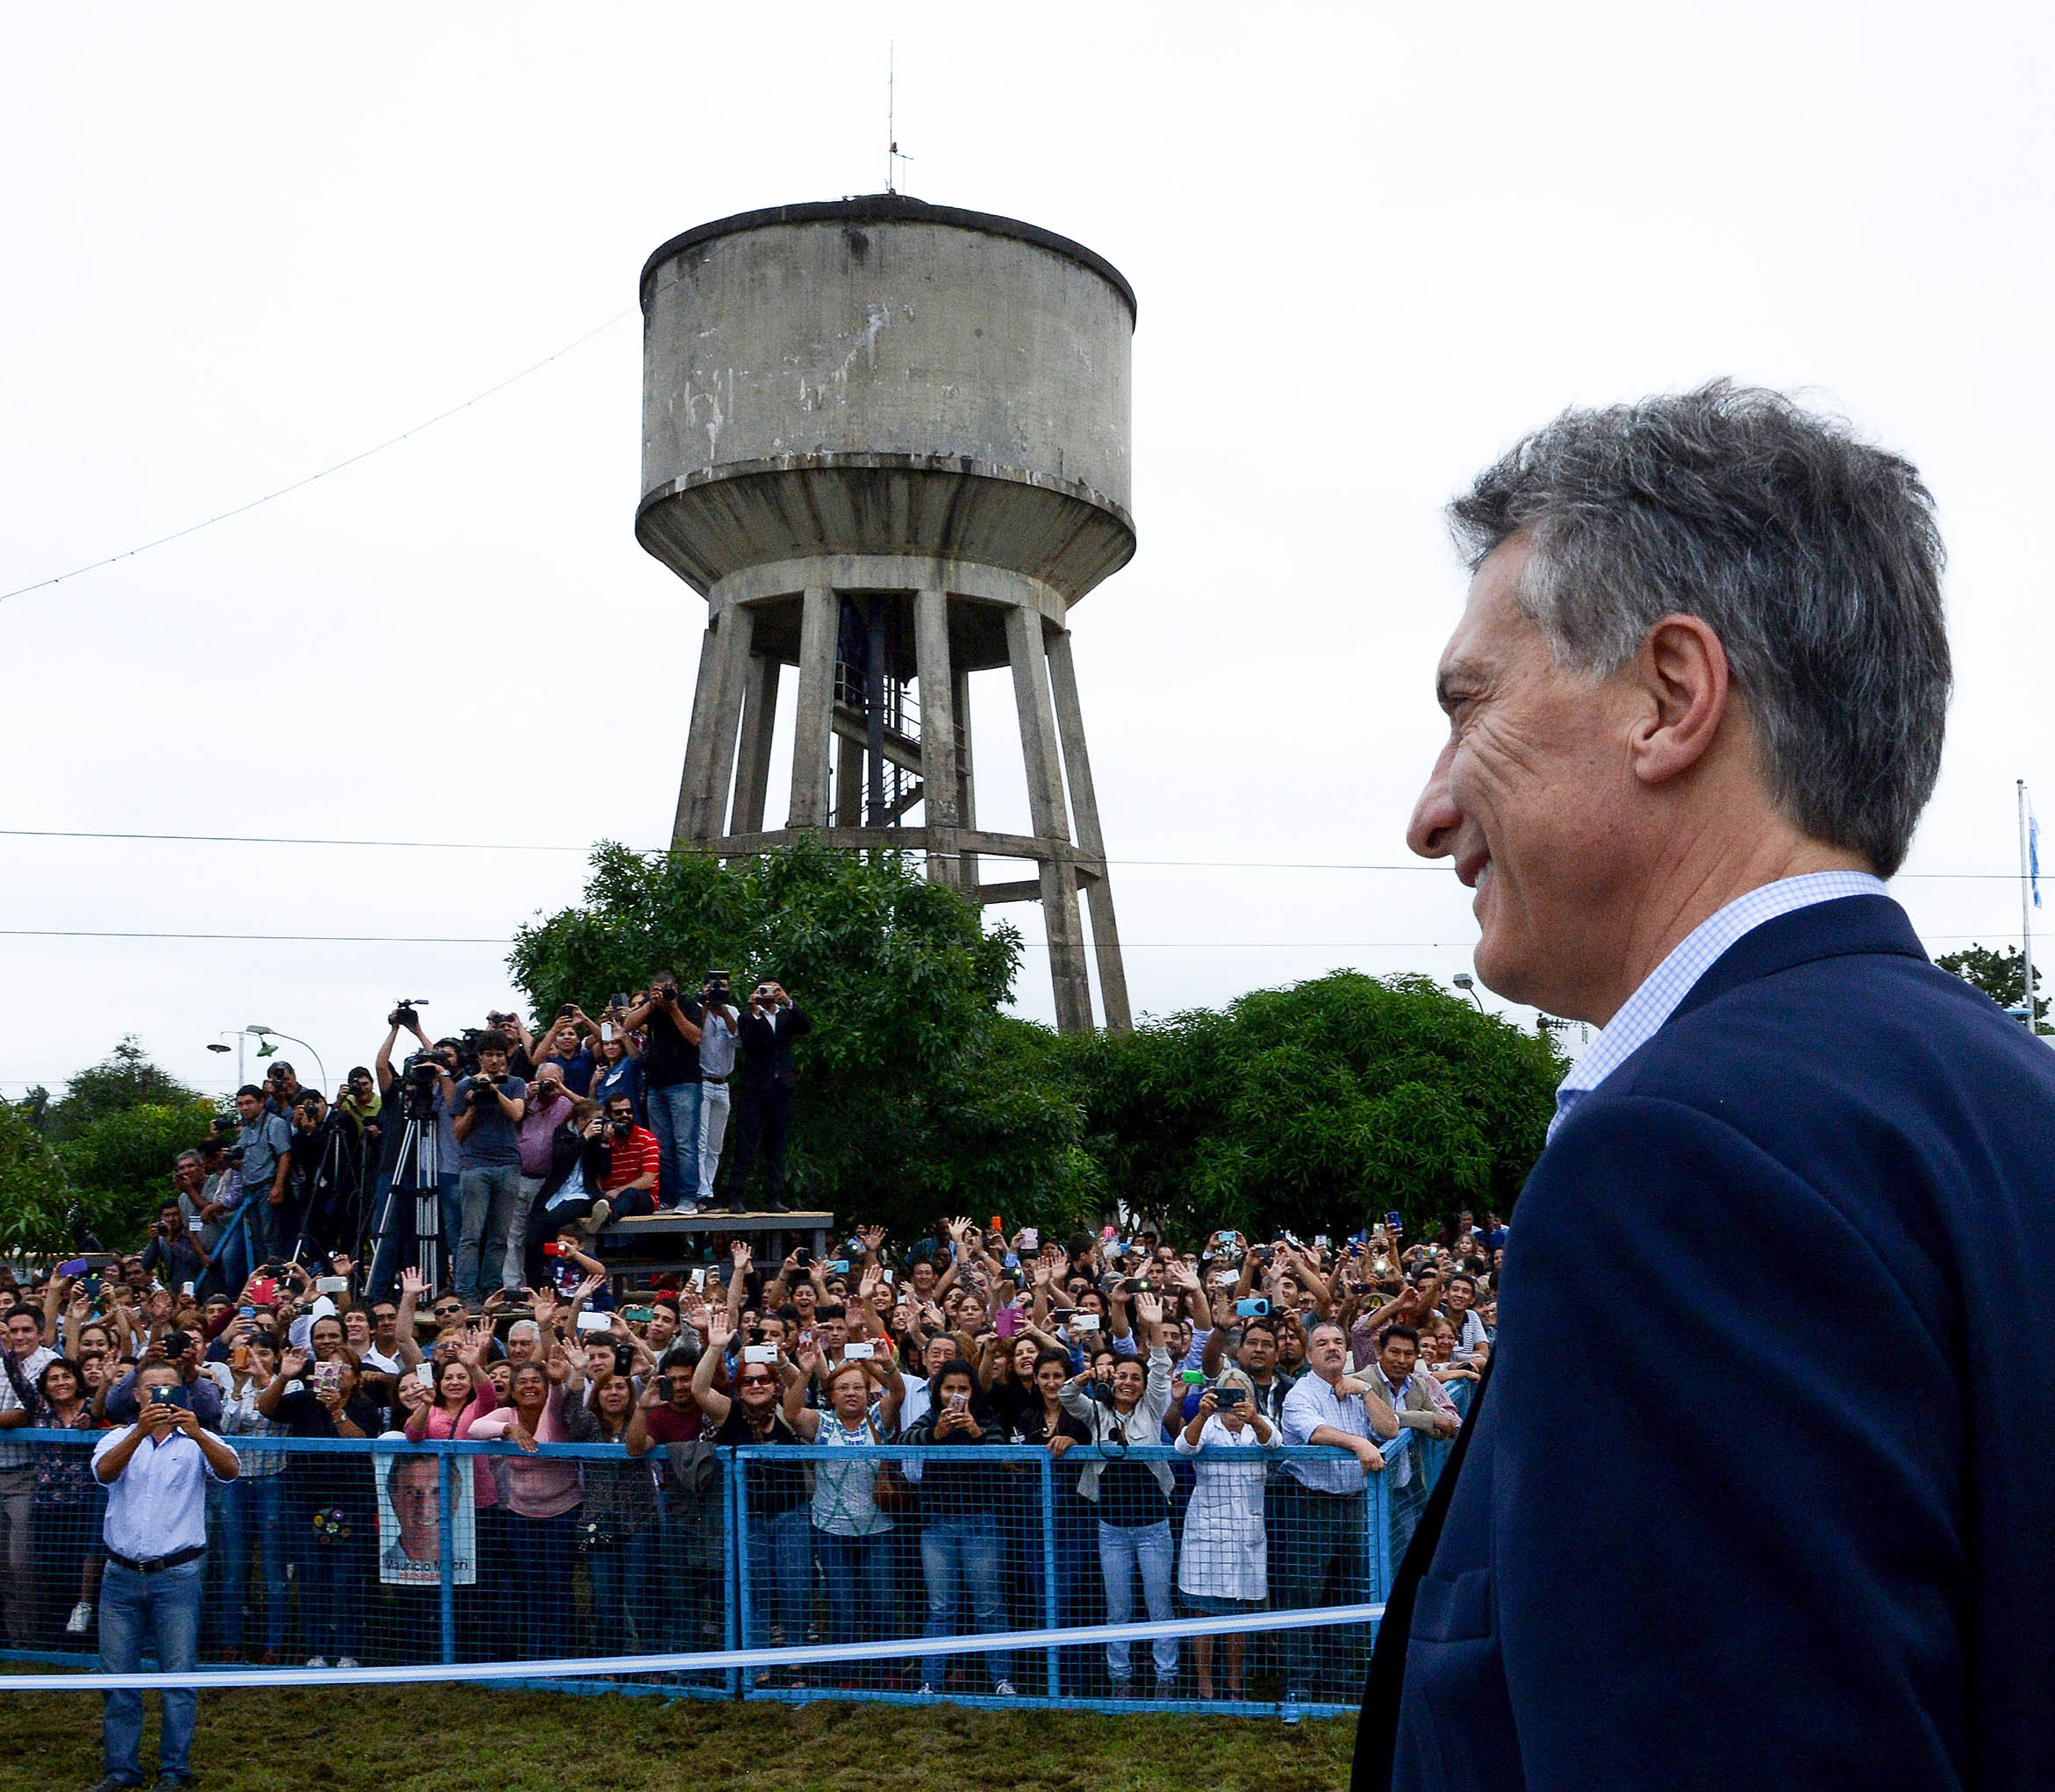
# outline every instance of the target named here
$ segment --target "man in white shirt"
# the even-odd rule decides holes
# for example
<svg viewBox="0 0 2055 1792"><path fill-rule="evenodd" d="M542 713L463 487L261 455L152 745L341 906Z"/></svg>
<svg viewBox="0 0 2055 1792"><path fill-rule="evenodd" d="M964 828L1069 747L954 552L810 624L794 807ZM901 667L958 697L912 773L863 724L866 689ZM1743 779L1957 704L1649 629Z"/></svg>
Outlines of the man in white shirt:
<svg viewBox="0 0 2055 1792"><path fill-rule="evenodd" d="M170 1683L195 1668L206 1552L205 1499L207 1482L233 1480L240 1468L233 1449L199 1423L176 1368L161 1362L145 1365L137 1375L140 1418L131 1428L103 1436L93 1454L94 1474L109 1490L102 1532L107 1556L99 1609L102 1671L123 1674L139 1672L147 1637L165 1677L156 1792L172 1792L190 1781L190 1754L198 1702L196 1690ZM104 1695L104 1777L92 1792L141 1785L142 1694L122 1689Z"/></svg>

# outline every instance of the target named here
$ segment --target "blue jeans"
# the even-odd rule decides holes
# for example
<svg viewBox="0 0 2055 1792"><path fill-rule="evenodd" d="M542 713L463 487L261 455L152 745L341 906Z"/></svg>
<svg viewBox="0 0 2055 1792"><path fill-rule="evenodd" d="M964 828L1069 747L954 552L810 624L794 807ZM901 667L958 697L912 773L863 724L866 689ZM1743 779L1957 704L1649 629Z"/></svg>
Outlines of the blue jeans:
<svg viewBox="0 0 2055 1792"><path fill-rule="evenodd" d="M564 1658L570 1652L572 1616L572 1563L581 1508L573 1507L567 1512L548 1518L533 1518L509 1512L505 1522L508 1550L519 1574L514 1591L517 1608L522 1613L526 1650L529 1659Z"/></svg>
<svg viewBox="0 0 2055 1792"><path fill-rule="evenodd" d="M150 1575L141 1574L109 1560L102 1580L99 1615L100 1667L110 1674L140 1672L146 1636L151 1640L159 1671L167 1675L188 1675L194 1670L206 1565L204 1558ZM105 1693L103 1736L104 1772L130 1783L141 1783L140 1753L144 1695L138 1690ZM197 1701L197 1690L168 1684L161 1693L161 1723L158 1760L159 1773L188 1777Z"/></svg>
<svg viewBox="0 0 2055 1792"><path fill-rule="evenodd" d="M1273 1609L1286 1610L1364 1602L1369 1595L1366 1495L1328 1495L1308 1489L1288 1472L1282 1479L1274 1502L1271 1579ZM1305 1697L1314 1691L1317 1668L1337 1653L1335 1642L1308 1627L1282 1631L1278 1645L1287 1695Z"/></svg>
<svg viewBox="0 0 2055 1792"><path fill-rule="evenodd" d="M895 1552L889 1531L867 1538L847 1537L816 1529L813 1537L827 1585L831 1643L854 1643L896 1634L894 1592L891 1572ZM837 1674L852 1672L855 1663L838 1664Z"/></svg>
<svg viewBox="0 0 2055 1792"><path fill-rule="evenodd" d="M804 1646L811 1591L813 1530L807 1509L802 1505L766 1518L752 1512L748 1520L748 1545L751 1573L748 1646L767 1647L773 1621L782 1627L787 1646Z"/></svg>
<svg viewBox="0 0 2055 1792"><path fill-rule="evenodd" d="M1123 1625L1132 1621L1133 1573L1140 1567L1147 1611L1151 1621L1166 1622L1174 1619L1172 1598L1175 1553L1170 1522L1166 1519L1147 1526L1126 1527L1099 1522L1099 1550L1106 1592L1107 1623ZM1158 1638L1151 1644L1158 1683L1173 1680L1179 1667L1180 1645L1177 1638ZM1106 1645L1107 1670L1115 1682L1125 1682L1131 1676L1129 1644L1114 1640Z"/></svg>
<svg viewBox="0 0 2055 1792"><path fill-rule="evenodd" d="M311 1539L302 1546L297 1559L301 1586L303 1628L310 1655L324 1655L332 1662L340 1657L361 1657L366 1578L364 1514L354 1514L354 1534L348 1538L320 1539L312 1535L310 1504L304 1534Z"/></svg>
<svg viewBox="0 0 2055 1792"><path fill-rule="evenodd" d="M455 1293L467 1301L480 1299L483 1291L500 1287L508 1227L520 1196L520 1170L517 1164L465 1168L459 1172L457 1182L461 1208L461 1230L454 1264Z"/></svg>
<svg viewBox="0 0 2055 1792"><path fill-rule="evenodd" d="M658 1191L658 1206L669 1207L697 1199L699 1182L699 1122L702 1086L696 1081L647 1091L650 1126L659 1143L661 1154Z"/></svg>
<svg viewBox="0 0 2055 1792"><path fill-rule="evenodd" d="M251 1475L246 1454L244 1473L230 1482L208 1484L208 1533L211 1544L210 1561L219 1575L211 1613L217 1619L221 1646L239 1652L242 1644L250 1545L254 1539L261 1545L267 1599L264 1645L273 1652L283 1650L290 1585L284 1563L285 1474Z"/></svg>
<svg viewBox="0 0 2055 1792"><path fill-rule="evenodd" d="M930 1519L920 1539L927 1615L923 1634L929 1638L956 1635L958 1574L967 1585L977 1633L992 1633L1006 1630L999 1587L1003 1552L1001 1535L988 1521L971 1518ZM922 1657L922 1681L939 1691L944 1684L947 1658L940 1654ZM1011 1655L996 1652L985 1657L993 1683L1011 1680Z"/></svg>

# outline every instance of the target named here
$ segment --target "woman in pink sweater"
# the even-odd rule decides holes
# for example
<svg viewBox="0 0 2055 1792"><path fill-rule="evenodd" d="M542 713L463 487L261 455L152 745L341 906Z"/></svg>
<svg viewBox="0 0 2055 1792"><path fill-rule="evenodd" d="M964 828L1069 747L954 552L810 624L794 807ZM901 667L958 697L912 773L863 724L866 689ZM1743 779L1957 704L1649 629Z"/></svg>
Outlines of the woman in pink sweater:
<svg viewBox="0 0 2055 1792"><path fill-rule="evenodd" d="M577 1459L541 1454L541 1446L566 1442L561 1385L569 1367L560 1344L551 1349L547 1368L530 1360L516 1366L509 1386L510 1403L473 1421L470 1436L477 1439L510 1437L525 1454L507 1463L507 1517L505 1523L512 1560L519 1564L527 1651L533 1659L568 1654L572 1613L571 1574L576 1531L584 1492Z"/></svg>

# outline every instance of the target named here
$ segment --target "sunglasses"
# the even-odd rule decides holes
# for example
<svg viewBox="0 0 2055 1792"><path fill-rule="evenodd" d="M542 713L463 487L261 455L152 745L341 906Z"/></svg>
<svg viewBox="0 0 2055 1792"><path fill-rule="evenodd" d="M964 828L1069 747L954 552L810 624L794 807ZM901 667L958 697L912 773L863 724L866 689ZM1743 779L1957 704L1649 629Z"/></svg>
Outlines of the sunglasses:
<svg viewBox="0 0 2055 1792"><path fill-rule="evenodd" d="M741 1378L738 1385L745 1387L754 1386L770 1386L773 1378L764 1375L759 1374Z"/></svg>

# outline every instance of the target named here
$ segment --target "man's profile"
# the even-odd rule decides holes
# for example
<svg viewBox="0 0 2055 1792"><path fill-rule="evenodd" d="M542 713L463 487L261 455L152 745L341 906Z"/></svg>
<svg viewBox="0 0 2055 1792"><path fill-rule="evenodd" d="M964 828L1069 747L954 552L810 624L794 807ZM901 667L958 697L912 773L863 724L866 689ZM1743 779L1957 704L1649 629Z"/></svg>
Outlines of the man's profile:
<svg viewBox="0 0 2055 1792"><path fill-rule="evenodd" d="M1729 1789L1743 1775L1783 1788L2031 1788L2055 1785L2055 1471L2046 1447L2055 1384L2055 1055L1966 984L1934 968L1881 880L1899 871L1938 771L1951 675L1933 502L1913 466L1772 393L1721 385L1600 412L1570 412L1514 448L1451 510L1473 581L1436 677L1450 735L1415 808L1408 842L1476 890L1478 976L1500 993L1601 1028L1562 1084L1554 1125L1510 1227L1489 1373L1390 1593L1357 1735L1357 1788ZM1614 1304L1607 1364L1563 1354L1599 1298Z"/></svg>

